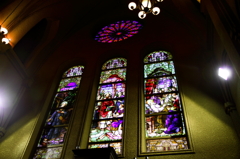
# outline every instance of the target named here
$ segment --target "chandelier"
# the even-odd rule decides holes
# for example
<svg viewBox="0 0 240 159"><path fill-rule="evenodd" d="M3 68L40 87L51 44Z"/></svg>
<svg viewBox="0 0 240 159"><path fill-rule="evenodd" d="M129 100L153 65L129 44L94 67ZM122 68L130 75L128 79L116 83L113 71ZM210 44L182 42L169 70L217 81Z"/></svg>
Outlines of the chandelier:
<svg viewBox="0 0 240 159"><path fill-rule="evenodd" d="M154 7L155 4L159 2L163 2L163 0L139 0L138 4L137 4L134 2L130 2L128 6L130 10L133 10L137 8L137 6L139 10L140 10L138 14L138 15L140 19L144 19L145 18L147 14L152 13L154 15L158 15L160 12L160 8L158 7Z"/></svg>

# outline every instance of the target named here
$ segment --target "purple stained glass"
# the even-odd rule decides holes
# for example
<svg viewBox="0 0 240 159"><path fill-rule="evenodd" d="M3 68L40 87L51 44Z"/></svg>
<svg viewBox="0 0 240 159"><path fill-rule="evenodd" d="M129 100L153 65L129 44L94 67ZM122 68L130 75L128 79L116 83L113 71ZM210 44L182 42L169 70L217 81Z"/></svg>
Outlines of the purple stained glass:
<svg viewBox="0 0 240 159"><path fill-rule="evenodd" d="M97 99L98 100L113 99L117 98L121 98L125 97L125 83L111 83L113 84L108 84L100 85L98 90Z"/></svg>
<svg viewBox="0 0 240 159"><path fill-rule="evenodd" d="M136 21L128 20L126 21L118 21L115 23L109 25L102 28L102 30L98 32L99 33L95 36L95 40L102 43L109 43L121 41L130 37L138 33L138 31L142 28L142 24Z"/></svg>
<svg viewBox="0 0 240 159"><path fill-rule="evenodd" d="M82 66L76 66L72 67L66 71L63 75L63 78L69 77L78 76L82 75L84 67Z"/></svg>
<svg viewBox="0 0 240 159"><path fill-rule="evenodd" d="M182 117L181 114L177 113L179 114L160 115L156 116L152 116L146 117L146 137L149 138L159 137L174 136L185 135L185 128L182 121Z"/></svg>
<svg viewBox="0 0 240 159"><path fill-rule="evenodd" d="M146 79L145 82L145 93L146 95L151 94L164 93L169 92L176 91L178 90L176 78L175 76L170 76L166 77L162 77L150 79Z"/></svg>
<svg viewBox="0 0 240 159"><path fill-rule="evenodd" d="M163 94L150 96L146 96L145 99L145 112L146 114L150 114L164 112L175 112L181 110L180 103L180 99L178 93L169 93L167 94Z"/></svg>
<svg viewBox="0 0 240 159"><path fill-rule="evenodd" d="M59 85L58 92L63 91L74 90L72 89L78 88L80 83L81 77L73 77L75 78L70 78L62 79Z"/></svg>

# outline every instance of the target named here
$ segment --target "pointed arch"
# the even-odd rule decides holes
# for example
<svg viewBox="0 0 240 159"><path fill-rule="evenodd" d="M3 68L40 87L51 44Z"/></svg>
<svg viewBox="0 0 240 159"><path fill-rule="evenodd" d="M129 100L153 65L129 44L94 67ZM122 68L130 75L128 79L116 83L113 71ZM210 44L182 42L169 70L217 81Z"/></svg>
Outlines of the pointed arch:
<svg viewBox="0 0 240 159"><path fill-rule="evenodd" d="M122 147L123 139L124 115L125 101L126 79L126 72L127 60L124 58L115 58L109 60L103 64L99 82L96 100L95 103L95 108L93 114L92 123L89 138L88 149L97 148L113 147L118 155L122 155L123 148Z"/></svg>
<svg viewBox="0 0 240 159"><path fill-rule="evenodd" d="M80 83L84 68L85 67L79 65L70 68L64 72L58 86L54 99L50 105L50 109L49 114L44 124L42 131L34 156L34 158L52 158L52 156L57 159L61 157L61 153L65 142L66 135L68 131L69 123L74 106L75 100L76 95L79 89Z"/></svg>

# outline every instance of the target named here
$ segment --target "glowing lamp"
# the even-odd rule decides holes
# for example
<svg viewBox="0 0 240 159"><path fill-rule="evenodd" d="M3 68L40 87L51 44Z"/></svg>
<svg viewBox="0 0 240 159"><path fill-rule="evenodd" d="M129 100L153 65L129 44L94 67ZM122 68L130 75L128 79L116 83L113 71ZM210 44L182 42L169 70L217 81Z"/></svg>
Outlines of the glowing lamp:
<svg viewBox="0 0 240 159"><path fill-rule="evenodd" d="M5 36L8 32L8 30L6 28L0 27L0 32L2 32Z"/></svg>
<svg viewBox="0 0 240 159"><path fill-rule="evenodd" d="M11 39L3 38L2 37L2 42L5 44L9 44L10 40Z"/></svg>
<svg viewBox="0 0 240 159"><path fill-rule="evenodd" d="M222 78L226 80L230 77L231 73L231 71L227 68L221 68L221 66L218 70L218 75Z"/></svg>
<svg viewBox="0 0 240 159"><path fill-rule="evenodd" d="M136 9L136 3L134 2L130 2L128 6L130 10L132 10Z"/></svg>

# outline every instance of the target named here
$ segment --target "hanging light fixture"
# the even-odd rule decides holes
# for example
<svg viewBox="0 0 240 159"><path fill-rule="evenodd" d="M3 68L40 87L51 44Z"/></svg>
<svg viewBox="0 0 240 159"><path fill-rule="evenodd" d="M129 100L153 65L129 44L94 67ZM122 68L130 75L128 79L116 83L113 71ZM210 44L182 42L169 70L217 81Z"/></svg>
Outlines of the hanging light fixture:
<svg viewBox="0 0 240 159"><path fill-rule="evenodd" d="M2 35L2 43L7 44L9 44L10 40L11 39L6 38L6 36L8 32L9 31L5 28L3 26L2 28L0 24L0 32Z"/></svg>
<svg viewBox="0 0 240 159"><path fill-rule="evenodd" d="M138 14L138 15L140 19L144 19L145 18L147 14L152 13L154 15L158 15L160 12L160 8L158 7L153 6L158 2L163 2L163 0L139 0L138 4L137 4L134 2L130 2L128 6L129 9L132 10L136 9L137 7L140 10Z"/></svg>

